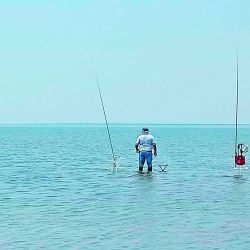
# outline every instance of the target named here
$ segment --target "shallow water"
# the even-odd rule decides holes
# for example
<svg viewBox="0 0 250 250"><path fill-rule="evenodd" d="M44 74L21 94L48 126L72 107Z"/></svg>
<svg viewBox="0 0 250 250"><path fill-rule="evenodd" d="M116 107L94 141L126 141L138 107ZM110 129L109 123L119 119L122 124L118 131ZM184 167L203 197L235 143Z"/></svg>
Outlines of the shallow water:
<svg viewBox="0 0 250 250"><path fill-rule="evenodd" d="M244 171L244 178L239 179L233 178L234 128L229 126L176 126L152 125L150 128L158 144L158 157L154 159L153 174L137 174L138 157L134 149L134 143L141 129L141 125L114 125L110 128L115 151L119 158L118 172L112 172L112 158L105 126L99 125L50 125L46 126L0 126L0 149L0 204L1 208L0 221L0 249L131 249L250 249L250 186L249 171ZM240 137L249 145L250 139L250 127L240 128ZM159 164L169 164L166 172L160 172Z"/></svg>

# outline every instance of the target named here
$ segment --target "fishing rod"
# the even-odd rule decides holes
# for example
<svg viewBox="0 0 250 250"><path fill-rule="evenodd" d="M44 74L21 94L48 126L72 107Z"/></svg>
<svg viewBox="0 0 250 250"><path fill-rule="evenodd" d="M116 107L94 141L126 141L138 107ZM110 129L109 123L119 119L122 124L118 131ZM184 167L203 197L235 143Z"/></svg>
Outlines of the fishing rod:
<svg viewBox="0 0 250 250"><path fill-rule="evenodd" d="M116 161L116 160L113 147L111 137L108 123L106 114L104 106L104 104L101 92L98 81L96 74L95 76L96 82L98 89L101 102L104 116L106 125L106 127L109 139L111 149L113 160L113 171L117 170Z"/></svg>
<svg viewBox="0 0 250 250"><path fill-rule="evenodd" d="M239 97L239 74L238 55L238 50L237 53L237 65L236 72L237 76L236 77L236 103L235 122L235 170L238 165L239 169L239 173L234 177L240 178L242 175L242 171L243 167L246 163L246 158L244 154L248 152L248 145L246 144L238 143L238 115ZM245 169L247 169L246 166Z"/></svg>
<svg viewBox="0 0 250 250"><path fill-rule="evenodd" d="M238 139L238 112L239 96L239 85L238 68L239 68L238 65L238 50L237 53L237 60L236 75L237 73L236 80L236 104L235 121L235 155L237 155ZM236 166L236 161L235 163L235 168Z"/></svg>

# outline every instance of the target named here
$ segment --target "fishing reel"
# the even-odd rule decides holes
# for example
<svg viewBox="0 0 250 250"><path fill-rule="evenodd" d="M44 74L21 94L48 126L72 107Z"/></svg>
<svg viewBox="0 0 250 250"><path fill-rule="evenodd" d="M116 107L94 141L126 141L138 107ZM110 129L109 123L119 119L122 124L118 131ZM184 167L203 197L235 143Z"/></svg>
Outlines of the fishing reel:
<svg viewBox="0 0 250 250"><path fill-rule="evenodd" d="M248 145L246 144L238 144L237 147L237 151L235 153L235 165L237 165L242 166L246 164L246 158L244 154L245 153L249 152L248 151Z"/></svg>

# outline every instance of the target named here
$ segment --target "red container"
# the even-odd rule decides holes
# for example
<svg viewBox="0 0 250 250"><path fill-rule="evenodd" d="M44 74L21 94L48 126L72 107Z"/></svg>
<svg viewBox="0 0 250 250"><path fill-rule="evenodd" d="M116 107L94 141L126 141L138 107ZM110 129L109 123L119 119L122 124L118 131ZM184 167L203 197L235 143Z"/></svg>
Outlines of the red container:
<svg viewBox="0 0 250 250"><path fill-rule="evenodd" d="M241 155L235 155L235 161L236 165L245 165L246 161L245 156Z"/></svg>

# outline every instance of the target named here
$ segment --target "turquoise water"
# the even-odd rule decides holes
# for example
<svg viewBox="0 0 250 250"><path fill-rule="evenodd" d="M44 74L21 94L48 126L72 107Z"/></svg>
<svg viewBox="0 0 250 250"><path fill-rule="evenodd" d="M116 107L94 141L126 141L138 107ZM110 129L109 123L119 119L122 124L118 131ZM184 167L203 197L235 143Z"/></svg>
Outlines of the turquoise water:
<svg viewBox="0 0 250 250"><path fill-rule="evenodd" d="M141 130L141 125L110 126L115 151L119 158L119 168L117 172L109 171L112 161L105 127L101 125L55 125L47 126L0 126L0 149L0 204L1 208L0 223L0 249L130 249L134 250L139 249L250 249L250 185L249 172L245 171L243 179L233 178L234 129L230 126L177 126L151 125L150 128L158 144L158 157L154 159L153 174L140 175L136 172L138 156L134 149L134 143ZM248 145L250 141L250 127L240 128L240 136ZM168 171L160 173L158 165L169 163Z"/></svg>

